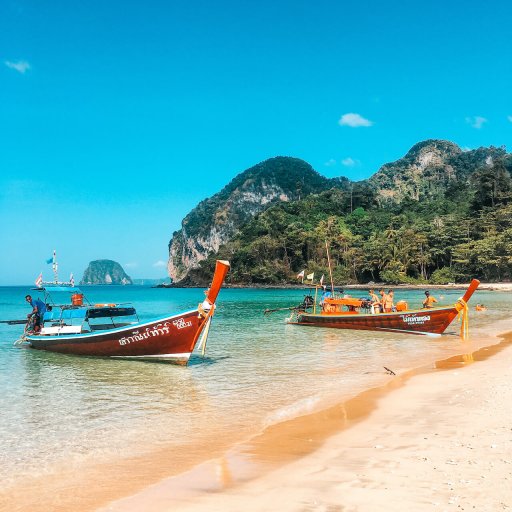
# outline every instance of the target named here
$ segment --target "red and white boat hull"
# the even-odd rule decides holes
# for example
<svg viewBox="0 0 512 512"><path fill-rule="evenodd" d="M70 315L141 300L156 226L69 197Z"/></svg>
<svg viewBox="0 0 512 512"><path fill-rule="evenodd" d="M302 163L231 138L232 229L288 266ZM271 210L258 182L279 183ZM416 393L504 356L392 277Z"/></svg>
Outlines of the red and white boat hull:
<svg viewBox="0 0 512 512"><path fill-rule="evenodd" d="M32 348L68 354L91 356L157 360L186 364L196 344L207 319L197 310L193 310L178 315L161 318L147 323L100 332L52 336L36 335L26 336Z"/></svg>
<svg viewBox="0 0 512 512"><path fill-rule="evenodd" d="M371 314L331 314L327 315L303 313L297 314L297 320L288 323L308 326L337 328L342 329L365 330L413 333L418 334L436 333L441 335L458 314L458 310L453 307L417 311Z"/></svg>
<svg viewBox="0 0 512 512"><path fill-rule="evenodd" d="M196 309L146 322L141 322L117 328L96 331L68 332L61 329L56 332L43 329L37 334L26 335L23 339L34 349L75 355L172 362L186 365L204 329L207 336L207 325L214 313L216 300L224 279L229 269L229 262L217 261L215 272L204 303Z"/></svg>

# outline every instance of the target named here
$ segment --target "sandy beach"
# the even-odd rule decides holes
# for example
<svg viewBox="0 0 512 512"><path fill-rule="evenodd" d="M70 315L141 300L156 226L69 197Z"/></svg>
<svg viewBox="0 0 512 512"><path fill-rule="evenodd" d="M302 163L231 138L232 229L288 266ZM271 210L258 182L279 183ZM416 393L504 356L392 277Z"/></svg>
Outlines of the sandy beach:
<svg viewBox="0 0 512 512"><path fill-rule="evenodd" d="M510 404L512 400L512 335L508 335L500 345L482 349L472 354L440 361L434 365L395 376L390 375L387 385L362 393L345 404L280 424L249 444L178 477L165 480L134 495L112 503L100 510L114 512L144 510L149 512L172 511L311 511L464 510L495 511L512 509L512 424L510 420Z"/></svg>
<svg viewBox="0 0 512 512"><path fill-rule="evenodd" d="M437 285L433 284L401 285L393 285L381 283L376 283L373 285L366 284L350 285L343 286L345 290L355 290L359 289L366 290L370 288L400 289L421 290L464 290L468 287L469 283L460 284L451 284ZM508 292L512 291L512 282L485 283L481 282L478 287L479 291L491 291Z"/></svg>

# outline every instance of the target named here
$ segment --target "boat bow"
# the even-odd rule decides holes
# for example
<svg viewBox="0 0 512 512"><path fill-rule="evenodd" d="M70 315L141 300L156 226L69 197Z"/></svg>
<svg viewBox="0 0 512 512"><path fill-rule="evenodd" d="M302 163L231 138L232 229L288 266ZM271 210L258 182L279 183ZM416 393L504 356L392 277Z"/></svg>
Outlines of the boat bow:
<svg viewBox="0 0 512 512"><path fill-rule="evenodd" d="M223 282L230 268L230 263L225 260L217 260L214 275L209 289L207 292L207 298L210 303L213 304L215 303Z"/></svg>

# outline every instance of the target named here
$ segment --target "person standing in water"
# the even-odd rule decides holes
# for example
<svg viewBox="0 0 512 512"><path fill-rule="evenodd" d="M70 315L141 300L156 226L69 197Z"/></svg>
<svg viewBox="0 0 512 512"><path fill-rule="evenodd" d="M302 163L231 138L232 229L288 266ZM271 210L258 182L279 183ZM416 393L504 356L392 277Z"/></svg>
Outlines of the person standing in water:
<svg viewBox="0 0 512 512"><path fill-rule="evenodd" d="M436 298L431 295L429 291L425 291L425 295L426 297L424 301L423 302L423 307L426 308L430 308L434 307L434 304L438 302Z"/></svg>

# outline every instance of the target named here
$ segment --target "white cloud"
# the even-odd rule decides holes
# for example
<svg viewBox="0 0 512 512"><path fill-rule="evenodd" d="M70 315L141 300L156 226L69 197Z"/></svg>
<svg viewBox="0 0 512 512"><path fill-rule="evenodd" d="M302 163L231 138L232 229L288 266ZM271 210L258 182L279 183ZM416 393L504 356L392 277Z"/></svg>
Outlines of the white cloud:
<svg viewBox="0 0 512 512"><path fill-rule="evenodd" d="M348 167L352 167L356 166L360 164L360 161L352 158L350 157L346 157L348 158L344 158L341 162L341 164Z"/></svg>
<svg viewBox="0 0 512 512"><path fill-rule="evenodd" d="M138 266L138 263L134 262L128 262L130 263L125 263L123 266L126 268L134 268Z"/></svg>
<svg viewBox="0 0 512 512"><path fill-rule="evenodd" d="M373 122L363 117L359 114L355 113L347 113L342 115L339 121L339 125L343 126L356 127L368 127L373 125Z"/></svg>
<svg viewBox="0 0 512 512"><path fill-rule="evenodd" d="M330 158L327 162L326 161L324 165L328 167L331 167L336 165L336 160L331 158L331 160Z"/></svg>
<svg viewBox="0 0 512 512"><path fill-rule="evenodd" d="M15 70L22 74L26 74L24 73L31 68L30 64L26 61L21 60L16 62L10 61L6 61L4 62L7 67Z"/></svg>
<svg viewBox="0 0 512 512"><path fill-rule="evenodd" d="M471 117L467 116L465 120L469 124L474 128L477 129L481 129L484 124L488 122L489 121L485 118L481 116L477 116Z"/></svg>
<svg viewBox="0 0 512 512"><path fill-rule="evenodd" d="M162 267L166 267L168 263L162 260L157 260L152 266L156 268Z"/></svg>
<svg viewBox="0 0 512 512"><path fill-rule="evenodd" d="M508 121L512 122L512 116L510 115L508 116L507 117Z"/></svg>

